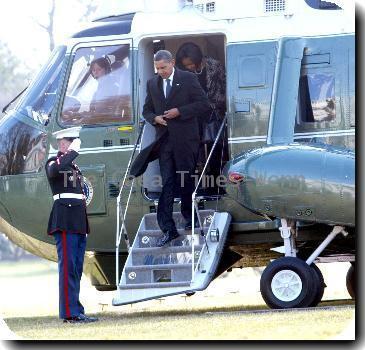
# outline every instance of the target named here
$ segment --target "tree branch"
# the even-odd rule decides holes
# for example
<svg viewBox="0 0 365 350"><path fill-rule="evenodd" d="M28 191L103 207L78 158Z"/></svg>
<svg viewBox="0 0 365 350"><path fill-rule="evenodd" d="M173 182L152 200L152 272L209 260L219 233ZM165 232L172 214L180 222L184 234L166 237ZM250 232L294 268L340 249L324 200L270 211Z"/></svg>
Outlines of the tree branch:
<svg viewBox="0 0 365 350"><path fill-rule="evenodd" d="M85 20L89 20L90 16L95 12L98 6L94 3L94 0L78 0L79 3L85 7L85 10L83 16L82 14L82 19Z"/></svg>
<svg viewBox="0 0 365 350"><path fill-rule="evenodd" d="M51 8L49 12L48 13L48 25L45 25L41 23L33 17L32 17L35 22L43 29L47 32L49 39L49 47L50 51L53 51L55 45L54 42L54 20L56 9L56 0L51 0Z"/></svg>

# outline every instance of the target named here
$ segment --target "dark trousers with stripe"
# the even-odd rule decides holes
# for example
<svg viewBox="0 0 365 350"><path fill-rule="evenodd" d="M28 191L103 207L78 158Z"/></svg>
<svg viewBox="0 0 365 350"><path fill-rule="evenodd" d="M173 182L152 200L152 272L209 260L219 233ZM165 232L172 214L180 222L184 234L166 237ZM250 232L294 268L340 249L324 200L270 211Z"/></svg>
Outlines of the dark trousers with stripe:
<svg viewBox="0 0 365 350"><path fill-rule="evenodd" d="M84 257L86 246L86 234L68 233L65 231L56 231L53 235L56 241L58 260L59 284L59 315L61 319L77 316L84 313L84 308L79 300L80 284L83 268Z"/></svg>

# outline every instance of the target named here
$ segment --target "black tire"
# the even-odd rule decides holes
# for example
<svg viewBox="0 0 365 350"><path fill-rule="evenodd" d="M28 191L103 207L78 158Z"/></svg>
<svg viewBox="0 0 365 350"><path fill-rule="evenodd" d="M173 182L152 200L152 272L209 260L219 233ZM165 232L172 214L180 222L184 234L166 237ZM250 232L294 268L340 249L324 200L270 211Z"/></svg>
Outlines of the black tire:
<svg viewBox="0 0 365 350"><path fill-rule="evenodd" d="M196 292L189 292L185 293L185 295L189 297L194 295Z"/></svg>
<svg viewBox="0 0 365 350"><path fill-rule="evenodd" d="M309 306L313 307L317 306L322 299L324 292L324 288L326 287L322 273L318 266L314 264L313 264L309 267L311 267L315 276L314 277L316 286L316 290L314 299L313 301Z"/></svg>
<svg viewBox="0 0 365 350"><path fill-rule="evenodd" d="M304 261L294 257L283 257L274 261L268 265L261 276L260 287L261 295L268 306L275 309L298 308L310 306L316 295L317 290L316 286L318 285L313 269L309 266ZM292 281L292 288L289 288L289 285L285 287L280 287L280 279L286 277ZM294 291L293 295L285 297L284 293ZM283 292L279 299L278 295L280 288ZM273 285L277 284L277 289Z"/></svg>
<svg viewBox="0 0 365 350"><path fill-rule="evenodd" d="M356 292L355 294L356 288L356 281L355 266L356 265L352 264L348 271L346 275L346 285L348 292L353 300L354 299L355 299Z"/></svg>

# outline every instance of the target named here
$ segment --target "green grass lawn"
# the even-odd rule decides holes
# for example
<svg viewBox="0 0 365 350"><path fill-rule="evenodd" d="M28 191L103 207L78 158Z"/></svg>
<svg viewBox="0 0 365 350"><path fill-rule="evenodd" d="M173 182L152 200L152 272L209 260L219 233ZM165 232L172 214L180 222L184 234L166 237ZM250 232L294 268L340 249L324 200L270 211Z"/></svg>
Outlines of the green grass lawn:
<svg viewBox="0 0 365 350"><path fill-rule="evenodd" d="M196 293L193 297L173 296L131 305L112 307L111 302L114 292L97 292L84 275L82 280L80 298L88 314L99 316L100 322L92 324L64 324L58 318L58 283L57 264L42 260L31 260L12 263L0 263L0 314L4 319L11 331L23 339L42 340L184 340L324 340L336 338L350 325L354 329L353 322L355 314L354 303L329 310L274 312L269 311L263 301L259 292L259 274L251 269L236 270L213 281L206 291ZM341 280L348 268L335 265L333 271L324 271L327 286L324 299L347 299L348 295ZM252 313L248 311L262 309L263 313ZM325 301L322 305L334 304ZM349 303L337 302L337 305Z"/></svg>
<svg viewBox="0 0 365 350"><path fill-rule="evenodd" d="M86 325L63 324L55 317L18 318L6 319L8 326L18 335L26 339L63 340L73 339L78 340L327 340L335 337L340 333L350 324L354 317L354 307L347 307L334 310L298 311L259 314L239 313L227 310L223 313L214 313L214 309L207 312L197 310L161 312L141 312L126 314L107 313L99 314L100 322Z"/></svg>

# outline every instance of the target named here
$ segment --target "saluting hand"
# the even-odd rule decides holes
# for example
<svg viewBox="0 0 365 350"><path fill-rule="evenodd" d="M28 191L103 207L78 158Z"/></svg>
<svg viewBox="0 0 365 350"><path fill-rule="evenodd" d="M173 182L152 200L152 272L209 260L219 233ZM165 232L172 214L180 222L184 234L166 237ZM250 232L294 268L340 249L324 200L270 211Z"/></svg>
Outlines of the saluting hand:
<svg viewBox="0 0 365 350"><path fill-rule="evenodd" d="M179 110L176 108L174 108L164 112L164 117L168 119L173 119L179 116L180 114Z"/></svg>
<svg viewBox="0 0 365 350"><path fill-rule="evenodd" d="M69 144L68 150L73 150L77 152L79 152L80 151L81 141L79 138L75 138L77 139L74 139L70 145Z"/></svg>
<svg viewBox="0 0 365 350"><path fill-rule="evenodd" d="M164 120L164 116L156 116L154 119L154 121L155 123L160 125L167 126L167 123L165 119Z"/></svg>

